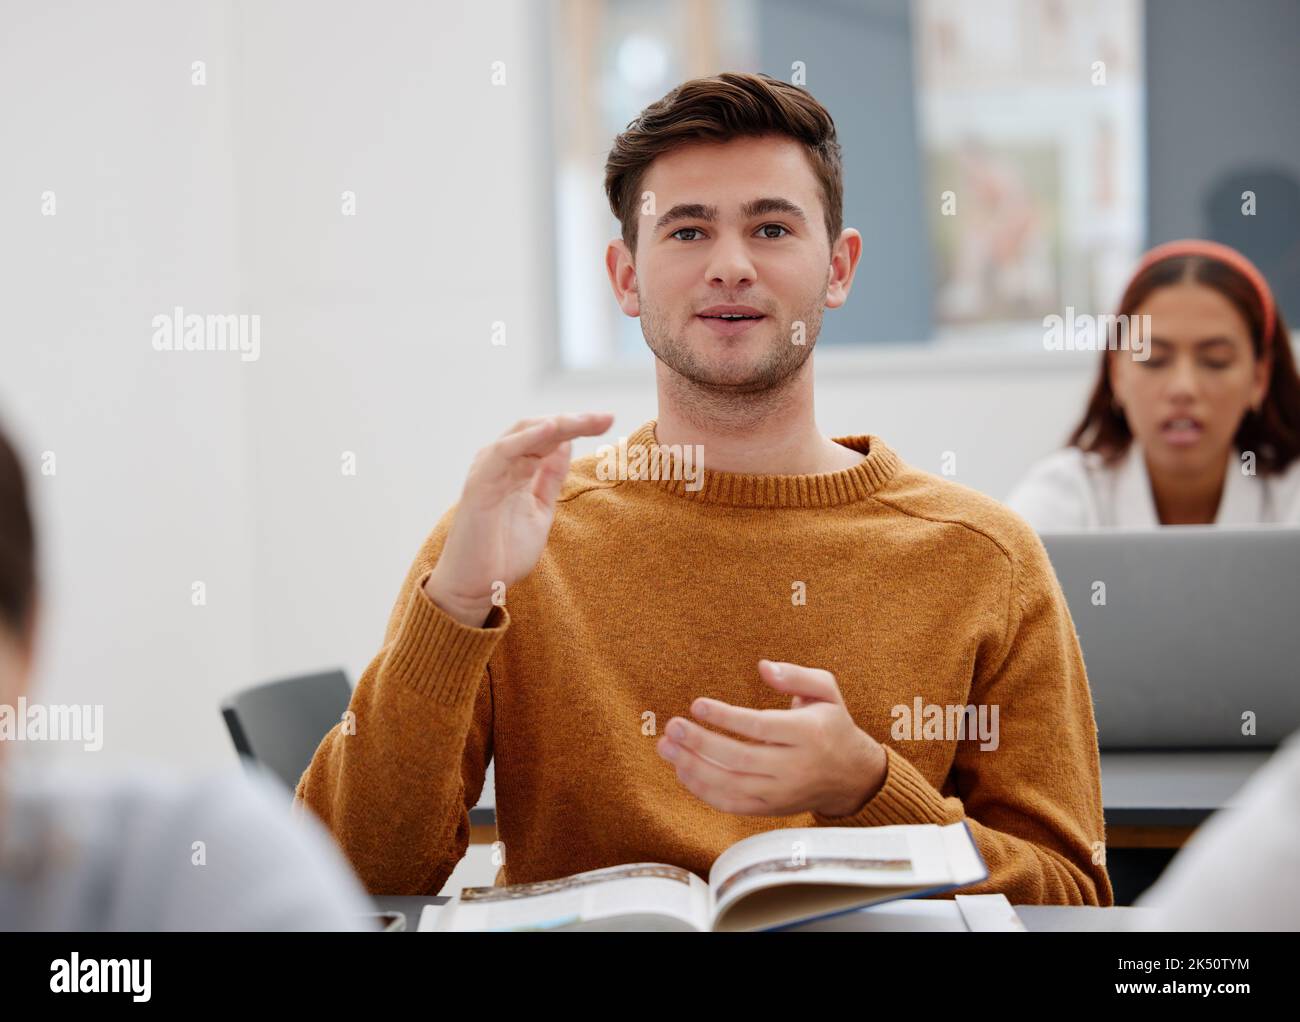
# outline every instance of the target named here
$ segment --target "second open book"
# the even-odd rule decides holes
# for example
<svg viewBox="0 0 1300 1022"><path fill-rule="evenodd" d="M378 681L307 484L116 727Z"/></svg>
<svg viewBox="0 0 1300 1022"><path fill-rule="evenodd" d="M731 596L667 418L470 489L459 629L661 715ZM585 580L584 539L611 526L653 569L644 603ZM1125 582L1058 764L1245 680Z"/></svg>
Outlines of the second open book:
<svg viewBox="0 0 1300 1022"><path fill-rule="evenodd" d="M941 892L983 881L989 874L964 821L949 825L905 825L878 827L781 829L754 835L729 846L711 865L708 883L682 867L656 863L635 863L597 869L554 880L498 887L467 887L437 914L436 931L563 929L574 930L632 930L741 931L777 929L901 898Z"/></svg>

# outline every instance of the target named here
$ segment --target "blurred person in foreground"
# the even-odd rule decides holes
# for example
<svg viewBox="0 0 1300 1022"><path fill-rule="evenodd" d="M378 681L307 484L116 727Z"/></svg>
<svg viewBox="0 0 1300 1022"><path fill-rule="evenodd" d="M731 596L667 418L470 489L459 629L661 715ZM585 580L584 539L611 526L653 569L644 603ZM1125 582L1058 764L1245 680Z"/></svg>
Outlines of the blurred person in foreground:
<svg viewBox="0 0 1300 1022"><path fill-rule="evenodd" d="M26 705L37 640L38 595L36 534L20 459L0 431L0 931L372 930L366 915L374 910L326 833L311 819L300 825L285 814L285 794L268 779L236 771L197 782L180 782L143 769L112 777L18 769L5 739L28 724L19 707Z"/></svg>
<svg viewBox="0 0 1300 1022"><path fill-rule="evenodd" d="M1234 798L1232 806L1217 812L1196 831L1164 871L1158 881L1137 900L1135 907L1152 910L1133 920L1132 928L1156 930L1300 931L1300 731L1285 741Z"/></svg>

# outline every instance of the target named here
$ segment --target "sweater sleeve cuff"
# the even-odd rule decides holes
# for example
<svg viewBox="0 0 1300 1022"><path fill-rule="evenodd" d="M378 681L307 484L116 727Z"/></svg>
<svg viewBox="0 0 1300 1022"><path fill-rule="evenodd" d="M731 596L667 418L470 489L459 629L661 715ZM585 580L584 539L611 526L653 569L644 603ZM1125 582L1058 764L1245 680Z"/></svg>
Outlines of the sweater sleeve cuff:
<svg viewBox="0 0 1300 1022"><path fill-rule="evenodd" d="M384 668L385 673L417 692L446 704L468 703L474 699L491 654L509 626L509 616L503 606L494 606L482 627L470 627L454 619L434 603L425 592L426 573L417 583L409 597L400 623L387 653Z"/></svg>
<svg viewBox="0 0 1300 1022"><path fill-rule="evenodd" d="M945 824L954 822L945 804L945 800L913 764L889 745L884 745L887 759L886 778L880 790L855 813L842 817L832 817L816 812L811 813L816 825L834 827L879 826L905 824Z"/></svg>

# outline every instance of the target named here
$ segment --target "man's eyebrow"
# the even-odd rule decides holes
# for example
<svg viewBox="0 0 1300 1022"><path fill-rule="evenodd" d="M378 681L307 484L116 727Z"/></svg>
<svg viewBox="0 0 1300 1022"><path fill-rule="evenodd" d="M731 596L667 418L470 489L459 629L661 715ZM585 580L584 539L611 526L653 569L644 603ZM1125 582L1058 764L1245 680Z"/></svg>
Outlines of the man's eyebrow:
<svg viewBox="0 0 1300 1022"><path fill-rule="evenodd" d="M774 214L783 214L791 216L806 224L808 219L801 208L789 200L778 197L763 197L746 203L742 206L741 213L742 219L752 219L759 216ZM674 222L686 219L713 222L717 220L717 207L694 203L681 203L672 207L655 222L655 232Z"/></svg>
<svg viewBox="0 0 1300 1022"><path fill-rule="evenodd" d="M659 218L655 225L656 232L668 224L680 220L688 219L712 222L717 219L717 208L697 203L679 203L671 208Z"/></svg>
<svg viewBox="0 0 1300 1022"><path fill-rule="evenodd" d="M789 200L779 197L765 197L757 199L745 204L742 208L742 218L747 219L770 214L784 214L794 217L807 224L807 218L802 209Z"/></svg>

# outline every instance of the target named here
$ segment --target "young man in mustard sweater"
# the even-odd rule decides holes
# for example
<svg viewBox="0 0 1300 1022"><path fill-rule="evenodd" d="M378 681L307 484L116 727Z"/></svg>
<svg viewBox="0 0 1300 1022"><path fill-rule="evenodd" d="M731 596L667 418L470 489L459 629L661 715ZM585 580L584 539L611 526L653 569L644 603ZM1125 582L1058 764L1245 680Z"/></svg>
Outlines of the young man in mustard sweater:
<svg viewBox="0 0 1300 1022"><path fill-rule="evenodd" d="M489 759L496 757L497 830L505 856L497 883L537 881L630 861L674 863L706 877L714 858L739 838L782 827L968 823L990 876L962 893L1003 892L1014 903L1109 905L1096 731L1084 665L1066 604L1040 541L1023 521L989 497L908 466L878 435L826 438L815 425L813 355L823 310L846 302L862 248L858 231L843 228L841 160L830 115L804 90L764 76L731 73L687 82L650 107L613 143L605 184L623 235L609 244L605 262L616 301L640 323L655 357L659 415L610 448L571 462L571 440L608 431L607 413L523 420L477 454L458 503L439 522L412 565L391 616L384 645L358 682L346 721L325 736L296 793L330 827L372 893L436 894L464 853Z"/></svg>

